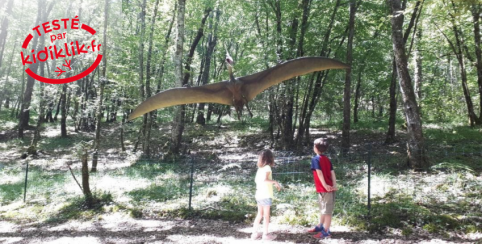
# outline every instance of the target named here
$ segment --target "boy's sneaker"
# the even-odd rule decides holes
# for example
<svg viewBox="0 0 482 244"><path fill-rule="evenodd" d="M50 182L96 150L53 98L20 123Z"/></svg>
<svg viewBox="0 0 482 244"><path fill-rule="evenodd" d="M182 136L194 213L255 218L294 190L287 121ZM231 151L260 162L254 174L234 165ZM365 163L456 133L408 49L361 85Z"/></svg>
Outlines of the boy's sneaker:
<svg viewBox="0 0 482 244"><path fill-rule="evenodd" d="M319 226L318 225L313 228L308 230L309 233L320 232L320 231L324 231L324 229L323 225Z"/></svg>
<svg viewBox="0 0 482 244"><path fill-rule="evenodd" d="M251 239L254 240L259 239L261 237L261 233L257 232L253 232L251 235Z"/></svg>
<svg viewBox="0 0 482 244"><path fill-rule="evenodd" d="M264 235L263 233L262 240L266 240L268 241L276 239L277 236L276 235L268 234Z"/></svg>
<svg viewBox="0 0 482 244"><path fill-rule="evenodd" d="M322 239L331 237L331 233L330 231L326 232L324 231L326 230L322 230L317 234L312 236L317 239Z"/></svg>

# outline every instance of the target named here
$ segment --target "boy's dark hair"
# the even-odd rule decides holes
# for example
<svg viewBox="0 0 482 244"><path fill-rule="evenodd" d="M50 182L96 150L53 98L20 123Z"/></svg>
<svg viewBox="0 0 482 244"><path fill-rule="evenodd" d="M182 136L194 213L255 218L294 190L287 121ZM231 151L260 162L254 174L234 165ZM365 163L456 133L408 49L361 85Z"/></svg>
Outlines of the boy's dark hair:
<svg viewBox="0 0 482 244"><path fill-rule="evenodd" d="M322 138L319 138L315 140L314 143L315 148L320 152L318 153L325 153L328 148L328 141L326 139Z"/></svg>
<svg viewBox="0 0 482 244"><path fill-rule="evenodd" d="M258 155L259 156L258 159L257 166L260 168L265 166L266 165L274 166L274 158L273 154L269 149L265 149L265 150L260 151Z"/></svg>

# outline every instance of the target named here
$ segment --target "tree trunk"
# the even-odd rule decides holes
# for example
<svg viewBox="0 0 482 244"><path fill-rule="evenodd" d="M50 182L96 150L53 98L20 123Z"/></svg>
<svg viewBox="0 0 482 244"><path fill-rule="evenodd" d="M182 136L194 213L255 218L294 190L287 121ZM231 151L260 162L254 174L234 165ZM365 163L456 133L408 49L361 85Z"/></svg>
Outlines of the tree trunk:
<svg viewBox="0 0 482 244"><path fill-rule="evenodd" d="M62 98L60 95L56 108L56 112L53 119L55 121L57 121L57 117L60 112L60 106L62 99Z"/></svg>
<svg viewBox="0 0 482 244"><path fill-rule="evenodd" d="M409 139L408 146L408 157L411 167L417 170L427 169L429 165L425 155L425 150L424 139L422 129L422 120L421 122L419 111L414 92L411 79L408 68L407 59L405 52L405 46L402 34L403 18L403 13L402 15L400 0L391 0L389 1L393 17L391 18L392 30L392 36L393 48L402 95Z"/></svg>
<svg viewBox="0 0 482 244"><path fill-rule="evenodd" d="M283 42L282 43L281 12L281 7L280 0L272 0L267 2L271 7L276 17L276 35L275 39L276 43L276 51L277 61L279 64L282 60L282 50L283 50L282 46ZM279 90L280 85L270 88L269 100L270 114L269 123L270 121L270 126L269 130L272 135L277 124L278 126L278 132L281 120L278 109L279 108L277 100L282 100L277 98L275 90ZM266 27L268 31L268 14L267 12L266 21ZM276 136L275 139L279 139Z"/></svg>
<svg viewBox="0 0 482 244"><path fill-rule="evenodd" d="M459 64L460 69L462 86L466 103L468 115L468 118L470 126L474 126L478 122L479 118L475 115L473 103L471 98L469 88L467 84L467 75L465 65L465 60L462 49L463 42L460 31L456 24L455 25L456 21L454 15L456 11L453 1L452 2L452 6L454 10L454 14L449 14L451 18L452 26L453 31L455 36L456 44L455 44L441 31L444 36L448 41L453 52L456 56Z"/></svg>
<svg viewBox="0 0 482 244"><path fill-rule="evenodd" d="M217 43L217 28L219 20L221 13L218 9L216 12L216 15L213 32L209 34L208 41L208 46L206 54L206 58L205 62L204 71L201 78L201 84L204 85L208 84L210 71L211 61L212 54ZM204 117L204 111L205 105L204 103L200 103L198 107L198 115L196 119L196 123L203 125L205 125L206 120Z"/></svg>
<svg viewBox="0 0 482 244"><path fill-rule="evenodd" d="M303 57L304 55L304 39L307 29L308 25L308 21L311 5L312 0L305 0L301 3L303 9L301 27L300 31L300 35L298 43L297 56L299 57ZM294 133L296 130L296 124L298 121L298 117L302 115L299 114L299 100L301 81L300 77L298 77L297 80L295 96L296 105L295 112L294 111L295 117L294 122L292 130ZM300 149L302 147L302 143L298 140L298 134L294 142L296 146L296 150ZM300 131L298 131L299 135Z"/></svg>
<svg viewBox="0 0 482 244"><path fill-rule="evenodd" d="M359 121L358 116L358 111L360 95L361 79L361 68L360 71L358 73L358 78L355 90L355 94L354 109L353 113L354 121L352 122L356 123Z"/></svg>
<svg viewBox="0 0 482 244"><path fill-rule="evenodd" d="M213 112L213 104L209 103L211 104L208 104L208 111L206 117L206 121L210 121L211 120L211 116Z"/></svg>
<svg viewBox="0 0 482 244"><path fill-rule="evenodd" d="M304 131L305 145L308 145L313 142L310 141L310 135L309 131L311 120L312 115L321 97L322 91L328 76L329 71L324 71L326 72L318 72L316 75L316 80L314 84L313 93L312 97L310 98L308 106L309 106L308 109L304 123L305 129Z"/></svg>
<svg viewBox="0 0 482 244"><path fill-rule="evenodd" d="M310 143L309 129L312 115L321 94L324 83L325 78L327 75L328 71L325 72L318 72L311 76L307 90L308 92L305 97L300 111L298 131L296 141L297 146L301 147L304 138L305 144ZM339 8L341 0L337 0L334 7L330 20L330 22L325 33L322 43L322 47L320 52L320 56L328 56L328 46L333 27L336 19L336 14Z"/></svg>
<svg viewBox="0 0 482 244"><path fill-rule="evenodd" d="M188 54L185 66L185 71L182 85L184 86L189 83L188 82L191 76L191 67L192 59L194 55L195 49L204 34L204 26L207 18L212 10L211 8L206 8L204 15L201 21L201 24L199 28L196 36L193 41ZM200 71L201 73L201 68ZM194 110L193 113L194 115Z"/></svg>
<svg viewBox="0 0 482 244"><path fill-rule="evenodd" d="M358 72L358 78L355 90L355 94L354 115L354 123L356 123L359 121L358 114L358 109L360 101L361 86L361 82L362 74L364 71L366 63L366 57L371 54L370 53L372 47L371 47L366 50L366 51L362 60L361 60ZM374 98L372 96L372 116L374 119L375 115L374 116L375 107ZM374 34L372 39L376 39L379 35L379 31L377 29Z"/></svg>
<svg viewBox="0 0 482 244"><path fill-rule="evenodd" d="M474 3L472 7L472 11L474 30L475 50L477 63L476 61L477 75L478 88L479 96L479 113L478 124L482 124L482 53L481 46L480 23L480 15L482 11L482 7L480 4L476 4Z"/></svg>
<svg viewBox="0 0 482 244"><path fill-rule="evenodd" d="M120 131L120 136L121 148L122 152L125 152L126 150L124 142L124 126L126 119L126 113L123 108L121 111L122 111L122 121Z"/></svg>
<svg viewBox="0 0 482 244"><path fill-rule="evenodd" d="M74 102L74 111L71 117L74 123L74 131L77 132L78 132L78 124L77 115L79 108L78 96L82 93L80 93L80 89L78 86L75 93ZM84 80L82 78L79 83L80 83Z"/></svg>
<svg viewBox="0 0 482 244"><path fill-rule="evenodd" d="M29 115L30 109L30 105L32 97L33 88L35 84L35 80L32 76L27 76L27 82L25 91L23 95L23 99L21 108L20 113L18 134L19 138L23 138L24 131L29 125L30 113ZM38 9L36 23L40 23L42 18L42 11L46 5L44 0L38 0ZM36 33L33 38L32 45L32 49L37 49L39 37ZM29 68L33 73L37 73L39 62L30 64Z"/></svg>
<svg viewBox="0 0 482 244"><path fill-rule="evenodd" d="M269 25L268 24L268 12L266 9L265 14L265 35L263 38L259 22L259 17L258 19L259 12L255 16L255 22L257 27L258 33L258 37L260 40L263 49L267 51L264 52L264 58L266 69L270 68L269 67L268 62L268 52L266 43L268 42ZM274 147L273 146L275 142L274 135L274 125L275 121L274 114L274 97L273 93L274 87L269 87L267 93L268 91L268 99L269 123L268 130L267 130L270 134L270 147Z"/></svg>
<svg viewBox="0 0 482 244"><path fill-rule="evenodd" d="M178 87L182 87L183 83L183 74L182 65L184 34L184 26L185 4L185 0L178 0L177 30L176 47L175 55L174 59L175 67L175 73L176 83ZM182 135L184 128L185 106L181 106L177 106L175 110L175 119L172 128L171 140L170 153L176 156L180 151Z"/></svg>
<svg viewBox="0 0 482 244"><path fill-rule="evenodd" d="M422 30L420 27L417 32L416 39L416 44L417 46L414 53L415 63L414 79L415 83L414 85L415 93L419 107L420 113L421 111L421 96L422 94L421 89L423 78L422 73L422 69L421 46Z"/></svg>
<svg viewBox="0 0 482 244"><path fill-rule="evenodd" d="M14 45L14 48L12 52L11 52L9 64L6 73L5 84L3 89L0 92L0 109L1 111L2 102L5 97L5 105L4 105L6 109L10 108L10 98L11 94L9 94L10 92L10 83L9 79L13 61L13 57L16 52L15 51L17 45L17 41ZM2 74L0 74L0 77L4 75Z"/></svg>
<svg viewBox="0 0 482 244"><path fill-rule="evenodd" d="M19 113L20 107L21 109L23 99L22 95L24 91L25 85L25 72L22 72L22 82L20 92L17 99L17 106L13 109L11 114L10 117L13 118L20 118Z"/></svg>
<svg viewBox="0 0 482 244"><path fill-rule="evenodd" d="M390 101L389 106L389 116L388 129L385 141L385 144L390 144L395 142L396 141L395 137L396 127L395 128L396 123L397 101L396 91L397 89L397 75L395 58L392 62L392 72L390 85L389 92Z"/></svg>
<svg viewBox="0 0 482 244"><path fill-rule="evenodd" d="M397 101L397 93L396 89L397 75L397 66L396 61L394 56L394 60L392 62L392 75L389 92L390 97L390 101L389 122L387 134L385 144L389 144L396 141L395 135L396 129L396 123ZM417 13L419 13L418 16L420 16L421 8L424 0L417 2L411 17L410 21L406 30L403 36L403 40L404 46L407 41L411 31L415 27L416 29L417 19ZM402 9L400 10L405 10L406 4L406 0L402 4ZM400 20L403 24L404 17L403 13L400 17L402 19Z"/></svg>
<svg viewBox="0 0 482 244"><path fill-rule="evenodd" d="M81 158L82 166L82 185L83 193L85 198L86 204L88 208L91 208L93 204L93 196L90 189L89 179L88 162L88 156L87 149L84 148L82 152Z"/></svg>
<svg viewBox="0 0 482 244"><path fill-rule="evenodd" d="M159 93L161 90L161 86L164 73L164 68L166 59L166 55L168 48L169 42L171 38L170 37L172 31L172 27L175 20L177 7L177 3L176 1L174 8L174 12L171 20L169 26L168 31L165 37L164 46L162 53L161 64L160 64L157 86L156 93Z"/></svg>
<svg viewBox="0 0 482 244"><path fill-rule="evenodd" d="M40 139L40 135L41 127L43 122L44 108L44 90L44 83L40 83L39 102L39 108L37 122L36 127L30 146L29 150L29 154L37 154L37 144ZM44 63L40 63L40 74L43 78L44 76L44 71L43 69ZM44 39L44 38L41 38L41 44L43 47Z"/></svg>
<svg viewBox="0 0 482 244"><path fill-rule="evenodd" d="M459 36L459 31L453 22L453 29L455 36L456 40L456 44L455 46L451 43L452 48L457 58L459 64L461 77L462 86L467 108L469 122L470 126L474 126L476 123L478 119L474 111L474 108L472 100L467 82L467 77L465 61L462 50L460 37Z"/></svg>
<svg viewBox="0 0 482 244"><path fill-rule="evenodd" d="M40 139L40 133L42 125L44 121L44 109L45 103L44 92L44 88L45 84L40 82L39 101L38 115L36 127L31 143L29 150L29 153L36 154L37 152L37 144ZM44 9L45 11L43 12L42 21L43 22L47 21L48 16L53 6L53 4L51 4ZM40 75L41 77L45 77L45 64L48 64L46 63L42 62L39 64L40 70ZM42 35L39 39L39 46L42 47L45 45L45 36L47 35ZM8 80L8 75L7 78Z"/></svg>
<svg viewBox="0 0 482 244"><path fill-rule="evenodd" d="M61 137L63 138L67 137L66 120L67 114L66 105L67 101L66 97L67 89L67 84L63 84L62 86L61 101Z"/></svg>
<svg viewBox="0 0 482 244"><path fill-rule="evenodd" d="M283 132L282 135L282 141L281 145L284 150L291 150L294 143L293 136L294 136L293 123L293 112L295 91L294 86L295 79L287 80L281 85L277 87L280 89L277 107L281 109L277 115L277 119L279 127ZM288 47L284 53L281 51L284 50L282 43L282 23L281 19L282 15L281 4L280 0L275 0L273 4L272 0L269 3L273 10L276 17L277 49L278 63L284 59L292 59L296 54L296 38L299 27L298 15L296 13L290 24L292 26L289 30L288 43ZM304 5L308 5L308 0L303 0L305 1L299 2L298 9Z"/></svg>
<svg viewBox="0 0 482 244"><path fill-rule="evenodd" d="M0 67L2 67L2 63L3 57L4 52L7 39L8 30L9 20L9 15L11 15L13 4L13 0L9 0L6 6L6 10L4 14L3 19L1 23L0 32Z"/></svg>
<svg viewBox="0 0 482 244"><path fill-rule="evenodd" d="M342 140L341 142L342 152L346 153L349 149L350 145L350 126L351 120L350 118L351 112L350 113L351 106L350 100L351 96L351 74L352 68L346 70L345 82L344 95L343 123L342 132ZM353 57L353 41L355 29L355 20L356 8L357 8L355 0L351 0L350 5L349 31L347 47L347 55L346 62L348 66L351 66Z"/></svg>
<svg viewBox="0 0 482 244"><path fill-rule="evenodd" d="M107 82L106 71L108 58L107 60L107 26L109 10L109 0L105 0L104 22L102 50L103 56L103 63L101 76L100 81L99 97L97 109L96 121L95 132L94 149L92 165L91 172L97 172L98 154L100 142L101 120L102 109L102 105L104 93L104 87Z"/></svg>
<svg viewBox="0 0 482 244"><path fill-rule="evenodd" d="M153 16L151 20L151 25L148 50L147 56L146 71L146 98L150 97L152 95L151 92L150 81L152 72L151 71L151 61L152 53L153 39L154 27L157 15L159 0L156 0ZM143 153L148 156L150 155L150 134L154 112L149 112L148 119L148 121L146 125L145 135L145 139L143 145Z"/></svg>
<svg viewBox="0 0 482 244"><path fill-rule="evenodd" d="M207 18L212 10L211 8L207 8L204 13L204 15L201 21L201 24L198 30L197 34L192 43L188 54L185 66L185 71L183 81L183 85L189 84L188 83L189 79L191 75L191 67L192 59L194 55L195 49L204 34L204 26Z"/></svg>
<svg viewBox="0 0 482 244"><path fill-rule="evenodd" d="M144 83L144 49L145 29L146 1L147 0L143 0L142 2L140 16L140 25L141 25L140 29L139 46L138 50L139 66L138 70L139 76L139 89L141 101L146 100L145 88ZM138 141L136 144L143 140L142 144L143 146L143 153L145 150L145 144L147 128L148 118L148 114L143 114L143 121L141 129L141 133L139 134Z"/></svg>

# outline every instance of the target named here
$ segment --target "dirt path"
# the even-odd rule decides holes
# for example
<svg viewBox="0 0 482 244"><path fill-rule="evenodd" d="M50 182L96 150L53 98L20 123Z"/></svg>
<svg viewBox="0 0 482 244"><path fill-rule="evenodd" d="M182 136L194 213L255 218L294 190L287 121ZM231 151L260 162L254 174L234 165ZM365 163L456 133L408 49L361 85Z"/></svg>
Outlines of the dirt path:
<svg viewBox="0 0 482 244"><path fill-rule="evenodd" d="M270 229L278 236L275 241L267 242L259 240L254 241L250 240L251 225L241 223L230 223L225 221L200 219L190 220L146 219L139 220L130 218L119 213L102 216L93 221L70 221L65 223L52 225L44 224L40 225L32 224L20 225L0 221L0 243L4 244L43 243L122 243L193 243L197 244L206 243L304 243L472 243L476 242L477 235L467 240L455 236L447 240L414 237L407 239L399 236L386 234L382 235L377 235L360 232L354 232L339 226L333 226L333 238L325 240L316 240L309 234L305 233L305 228L294 226L271 224Z"/></svg>

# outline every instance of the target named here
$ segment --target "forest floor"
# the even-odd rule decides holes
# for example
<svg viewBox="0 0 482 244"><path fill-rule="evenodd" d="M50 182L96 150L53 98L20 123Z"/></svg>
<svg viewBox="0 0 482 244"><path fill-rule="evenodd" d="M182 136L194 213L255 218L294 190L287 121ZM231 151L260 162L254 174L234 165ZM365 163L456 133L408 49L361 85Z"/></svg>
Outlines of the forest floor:
<svg viewBox="0 0 482 244"><path fill-rule="evenodd" d="M347 227L336 225L332 227L333 235L330 239L320 240L311 237L305 227L276 224L270 224L270 231L278 237L272 241L250 240L251 226L244 223L235 223L219 220L195 219L188 220L178 219L134 219L121 214L104 215L94 220L83 221L73 220L59 225L45 224L26 224L20 225L9 222L0 222L0 243L4 244L9 243L109 243L194 243L198 244L231 243L350 243L475 243L480 242L481 235L462 236L454 235L449 238L432 237L415 233L409 237L403 237L399 235L386 233L382 234L371 234L366 232L354 231Z"/></svg>
<svg viewBox="0 0 482 244"><path fill-rule="evenodd" d="M363 231L344 223L334 220L332 228L333 235L331 239L321 240L314 239L306 231L306 225L286 224L274 217L269 230L278 236L276 240L269 242L250 240L251 226L250 217L244 221L228 221L221 219L206 219L198 217L168 217L157 214L154 206L162 207L162 205L150 205L149 211L143 211L142 217L132 217L132 213L125 211L110 211L98 212L85 216L70 218L64 221L45 221L45 218L37 219L35 214L28 217L32 209L41 208L38 212L54 215L59 211L49 198L35 199L23 203L23 196L16 196L8 200L0 201L0 243L180 243L482 243L482 233L478 231L467 233L459 231L445 231L430 233L421 228L414 228L409 235L403 235L399 229L387 228L380 232ZM234 121L221 126L211 125L203 127L196 125L187 125L185 133L186 151L196 155L204 160L214 173L225 167L227 162L239 159L256 157L256 152L270 145L269 135L257 126L252 127ZM91 140L93 132L72 132L73 128L69 126L69 139L60 138L60 129L58 125L47 125L42 134L43 138L39 146L40 151L37 157L30 158L30 165L48 172L67 172L65 161L59 158L72 158L77 142ZM28 146L32 131L28 131L24 140L15 139L14 124L6 124L0 131L0 152L3 159L0 163L0 177L3 171L20 166L19 172L25 168L25 160L19 159ZM128 158L139 156L132 153L120 153L118 135L120 126L112 124L107 125L103 129L102 151L109 155L123 155ZM384 133L355 129L351 135L351 139L354 150L364 150L363 145L372 142L383 142ZM166 148L170 128L166 123L153 133L153 149L158 158ZM341 135L340 131L320 127L311 129L312 139L321 136L331 138L335 149L339 144ZM138 127L132 125L126 128L126 143L127 151L132 151L137 134ZM99 164L99 171L113 171L133 167L129 162ZM400 142L389 146L377 147L377 151L395 154L404 152L404 144ZM1 190L9 189L8 186L22 183L19 179L24 176L20 174L16 179L0 179ZM476 171L475 175L476 179L482 180L482 165L479 161L471 164ZM80 164L72 164L72 169L79 170ZM303 157L310 157L310 147L304 150L308 154ZM398 131L399 138L404 138L404 132ZM476 132L482 135L482 129Z"/></svg>

